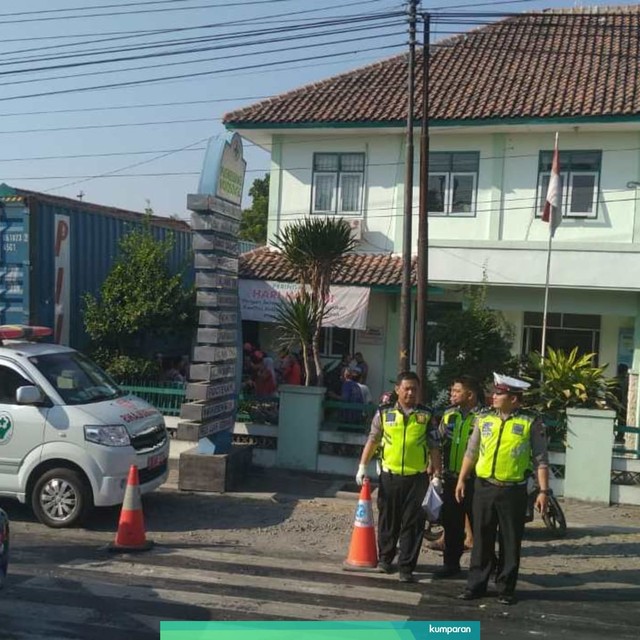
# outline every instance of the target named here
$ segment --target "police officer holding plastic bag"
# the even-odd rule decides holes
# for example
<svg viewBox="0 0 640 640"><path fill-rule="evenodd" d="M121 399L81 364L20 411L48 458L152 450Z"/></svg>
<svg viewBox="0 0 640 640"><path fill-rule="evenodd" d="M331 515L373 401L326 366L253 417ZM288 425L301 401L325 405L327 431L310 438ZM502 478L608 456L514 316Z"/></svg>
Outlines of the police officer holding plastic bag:
<svg viewBox="0 0 640 640"><path fill-rule="evenodd" d="M427 469L431 455L431 465L434 471L434 483L439 486L441 465L439 436L436 426L432 424L432 412L427 406L418 403L419 379L415 372L405 371L398 375L395 387L397 398L395 402L381 405L373 418L369 436L362 453L355 481L361 485L367 474L367 466L377 449L381 448L381 468L377 504L379 513L378 530L379 572L393 573L392 563L399 543L398 561L399 581L412 582L421 547L426 516L421 506L429 484Z"/></svg>
<svg viewBox="0 0 640 640"><path fill-rule="evenodd" d="M481 409L480 401L484 394L480 385L476 379L470 376L463 375L454 379L450 392L451 405L445 410L440 423L440 433L443 444L442 448L444 487L442 512L441 516L444 533L443 567L434 574L438 578L450 578L460 573L460 560L464 551L465 529L465 516L472 522L473 476L466 480L464 501L460 502L456 501L455 492L458 478L463 462L469 438L472 432L475 420Z"/></svg>
<svg viewBox="0 0 640 640"><path fill-rule="evenodd" d="M523 391L531 385L521 380L494 373L493 408L477 416L464 458L455 491L457 501L462 502L465 496L465 482L475 467L476 477L473 504L473 523L474 541L467 584L459 598L465 600L480 598L486 594L487 584L494 567L496 535L499 526L501 535L503 563L496 578L499 603L507 605L515 603L515 589L519 570L521 546L527 505L527 473L533 463L540 489L535 508L542 512L547 509L549 480L546 439L542 422L533 415L521 408Z"/></svg>

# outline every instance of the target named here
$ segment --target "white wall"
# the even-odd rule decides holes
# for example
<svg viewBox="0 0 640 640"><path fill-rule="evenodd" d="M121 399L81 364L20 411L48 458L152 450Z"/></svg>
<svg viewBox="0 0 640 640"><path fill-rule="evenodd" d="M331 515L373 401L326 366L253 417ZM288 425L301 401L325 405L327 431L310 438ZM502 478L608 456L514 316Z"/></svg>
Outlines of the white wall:
<svg viewBox="0 0 640 640"><path fill-rule="evenodd" d="M449 129L446 133L432 128L430 142L431 151L480 151L476 215L472 217L429 217L430 240L455 240L464 245L475 241L547 242L549 226L534 217L538 208L536 194L539 151L553 149L554 131L542 132L491 133L478 130L472 134L459 135ZM278 135L283 147L272 158L272 174L281 175L277 197L273 196L270 205L270 235L281 225L310 214L313 152L362 152L366 154L365 191L364 203L365 239L362 250L401 252L402 215L404 204L404 136L372 129L356 133L325 129L307 134ZM639 231L635 213L640 190L626 187L627 182L640 179L640 137L637 133L576 129L560 134L560 150L591 149L602 150L602 165L597 219L564 220L556 236L558 243L629 243ZM416 135L416 166L414 180L414 252L417 244L418 169L418 139Z"/></svg>

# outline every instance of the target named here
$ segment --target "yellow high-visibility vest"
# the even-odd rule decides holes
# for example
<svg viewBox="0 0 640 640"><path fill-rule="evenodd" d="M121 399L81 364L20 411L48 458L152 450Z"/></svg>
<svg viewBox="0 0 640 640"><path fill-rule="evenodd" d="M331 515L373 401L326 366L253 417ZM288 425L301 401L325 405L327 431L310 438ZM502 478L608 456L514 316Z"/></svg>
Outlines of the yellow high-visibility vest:
<svg viewBox="0 0 640 640"><path fill-rule="evenodd" d="M518 483L524 481L526 472L531 466L531 427L535 419L533 415L521 412L511 415L505 421L495 412L485 413L477 417L480 434L479 457L475 468L477 477L486 479L491 478L501 482Z"/></svg>
<svg viewBox="0 0 640 640"><path fill-rule="evenodd" d="M426 471L429 459L428 452L427 433L431 417L431 411L425 407L419 406L407 417L396 407L382 408L381 413L382 437L382 453L381 458L383 468L395 474L408 476Z"/></svg>
<svg viewBox="0 0 640 640"><path fill-rule="evenodd" d="M450 444L449 455L446 464L447 470L456 473L460 472L463 459L466 451L468 440L472 430L476 413L470 410L464 418L461 411L458 407L454 406L446 409L442 420L448 432L444 437L449 440Z"/></svg>

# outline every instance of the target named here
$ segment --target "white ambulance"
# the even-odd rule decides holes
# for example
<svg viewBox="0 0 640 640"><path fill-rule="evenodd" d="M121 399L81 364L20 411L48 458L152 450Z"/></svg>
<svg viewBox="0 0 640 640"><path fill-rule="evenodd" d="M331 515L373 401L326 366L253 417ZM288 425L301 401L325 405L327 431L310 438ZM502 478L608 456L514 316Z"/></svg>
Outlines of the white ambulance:
<svg viewBox="0 0 640 640"><path fill-rule="evenodd" d="M39 335L36 328L0 326L0 337L3 343L0 347L0 495L30 503L37 518L49 527L67 527L80 524L93 506L106 506L122 504L129 468L133 463L138 467L141 493L152 491L164 483L167 477L169 443L163 417L154 407L141 399L122 391L100 368L84 355L68 347L24 340L24 336Z"/></svg>

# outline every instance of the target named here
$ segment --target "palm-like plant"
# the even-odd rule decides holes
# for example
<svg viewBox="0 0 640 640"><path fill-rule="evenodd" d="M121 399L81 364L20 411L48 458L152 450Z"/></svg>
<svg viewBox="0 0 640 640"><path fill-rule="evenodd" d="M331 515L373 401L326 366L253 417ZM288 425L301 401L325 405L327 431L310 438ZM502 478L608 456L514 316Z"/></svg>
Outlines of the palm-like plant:
<svg viewBox="0 0 640 640"><path fill-rule="evenodd" d="M313 337L316 327L320 322L310 296L308 292L304 291L297 296L288 298L278 304L275 314L271 316L278 326L278 338L279 346L290 349L294 343L299 343L301 347L305 374L305 384L309 385L312 378L311 373L310 359Z"/></svg>
<svg viewBox="0 0 640 640"><path fill-rule="evenodd" d="M595 408L616 408L618 402L614 393L616 381L605 377L604 372L606 365L601 367L593 366L595 353L579 355L577 347L567 354L561 350L547 349L547 355L543 360L539 353L531 354L526 378L530 380L532 386L526 395L528 405L547 416L555 425L554 432L564 439L566 432L566 410L572 407Z"/></svg>
<svg viewBox="0 0 640 640"><path fill-rule="evenodd" d="M322 321L327 315L331 281L343 264L346 254L355 248L356 242L351 236L349 224L343 218L310 218L287 226L275 235L274 246L282 251L284 257L294 271L303 291L308 293L311 312L316 321L313 329L312 350L317 385L322 385L323 370L320 358L320 336Z"/></svg>

